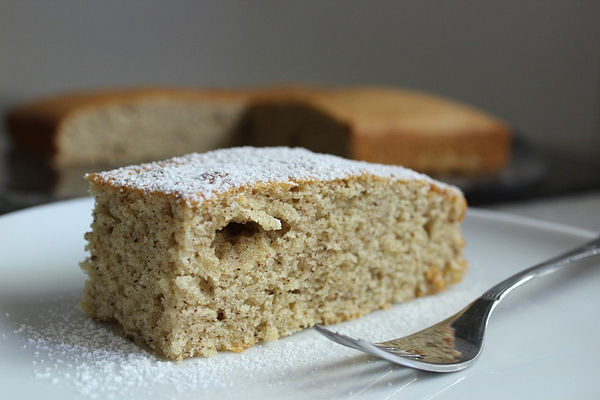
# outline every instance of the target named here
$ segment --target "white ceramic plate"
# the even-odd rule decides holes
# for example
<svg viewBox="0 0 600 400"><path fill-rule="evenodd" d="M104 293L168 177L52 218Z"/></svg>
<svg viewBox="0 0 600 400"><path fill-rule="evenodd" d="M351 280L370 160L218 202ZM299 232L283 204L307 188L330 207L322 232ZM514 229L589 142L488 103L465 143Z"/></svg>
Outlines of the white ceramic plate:
<svg viewBox="0 0 600 400"><path fill-rule="evenodd" d="M208 359L193 359L178 363L160 360L118 336L111 325L91 323L76 307L85 277L77 265L85 256L83 234L89 227L92 204L91 199L78 199L30 209L0 217L0 397L61 399L84 398L342 398L365 399L418 398L454 399L475 398L596 398L600 353L598 306L600 299L600 260L592 259L516 290L498 308L491 321L484 353L471 369L451 374L431 374L398 367L328 341L310 329L283 339L254 347L241 354L222 353ZM464 281L442 293L373 313L363 318L334 326L336 330L372 340L383 340L408 334L455 312L494 283L532 264L592 238L592 232L480 210L470 210L464 224L470 270Z"/></svg>

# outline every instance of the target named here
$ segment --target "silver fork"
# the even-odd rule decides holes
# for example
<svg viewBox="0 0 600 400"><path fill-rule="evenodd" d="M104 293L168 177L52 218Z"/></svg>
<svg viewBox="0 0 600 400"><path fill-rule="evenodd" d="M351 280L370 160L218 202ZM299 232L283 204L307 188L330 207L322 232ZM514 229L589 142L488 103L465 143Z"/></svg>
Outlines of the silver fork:
<svg viewBox="0 0 600 400"><path fill-rule="evenodd" d="M491 313L508 292L534 278L552 273L573 262L600 254L600 237L593 241L533 266L508 278L486 291L483 295L453 316L428 328L402 338L376 343L350 337L327 329L319 325L315 325L315 329L324 336L338 343L404 366L435 372L451 372L464 369L471 365L482 352L485 330Z"/></svg>

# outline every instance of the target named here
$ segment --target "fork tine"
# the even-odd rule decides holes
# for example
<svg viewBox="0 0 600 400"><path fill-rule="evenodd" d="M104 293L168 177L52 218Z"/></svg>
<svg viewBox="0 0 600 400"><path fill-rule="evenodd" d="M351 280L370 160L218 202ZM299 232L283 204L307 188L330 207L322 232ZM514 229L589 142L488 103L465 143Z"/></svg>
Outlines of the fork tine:
<svg viewBox="0 0 600 400"><path fill-rule="evenodd" d="M353 348L360 351L364 351L363 347L359 345L359 341L355 339L337 332L331 331L318 324L314 326L317 331L326 337L335 342L342 345Z"/></svg>
<svg viewBox="0 0 600 400"><path fill-rule="evenodd" d="M319 325L315 325L315 329L324 336L335 342L355 349L402 366L437 372L451 371L445 366L439 367L433 364L422 361L414 355L403 355L380 348L375 344L364 340L351 338L351 337L331 331Z"/></svg>
<svg viewBox="0 0 600 400"><path fill-rule="evenodd" d="M417 360L422 358L422 355L418 354L412 354L403 350L388 346L382 346L378 344L374 344L360 339L356 339L340 333L331 331L318 324L314 326L317 331L326 337L335 342L342 345L353 348L360 351L363 351L376 356L380 356L379 352L372 349L374 347L396 356L399 356Z"/></svg>
<svg viewBox="0 0 600 400"><path fill-rule="evenodd" d="M391 353L404 357L411 358L416 360L424 358L422 354L416 354L408 352L409 351L402 350L396 347L386 345L385 343L374 343L374 346L378 347L378 348L388 352Z"/></svg>

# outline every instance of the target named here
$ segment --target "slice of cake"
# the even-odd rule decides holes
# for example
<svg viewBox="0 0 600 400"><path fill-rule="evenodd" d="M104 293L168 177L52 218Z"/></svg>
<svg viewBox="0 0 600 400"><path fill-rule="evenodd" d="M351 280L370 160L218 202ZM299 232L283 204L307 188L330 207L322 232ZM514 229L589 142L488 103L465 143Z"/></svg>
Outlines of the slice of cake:
<svg viewBox="0 0 600 400"><path fill-rule="evenodd" d="M157 88L139 88L133 89L75 92L39 99L15 108L8 113L6 120L8 129L14 142L41 155L50 166L60 169L84 165L122 165L133 162L149 161L187 153L191 151L203 151L231 145L231 132L235 130L246 106L245 99L248 93L229 91Z"/></svg>
<svg viewBox="0 0 600 400"><path fill-rule="evenodd" d="M348 160L330 155L316 154L303 149L242 147L186 156L88 175L95 201L92 229L86 236L90 257L81 264L88 276L81 306L92 318L118 321L123 334L171 359L211 355L220 350L241 351L261 341L277 339L318 323L338 323L396 303L443 290L446 285L460 280L467 268L462 253L464 243L459 227L467 206L461 191L404 168Z"/></svg>

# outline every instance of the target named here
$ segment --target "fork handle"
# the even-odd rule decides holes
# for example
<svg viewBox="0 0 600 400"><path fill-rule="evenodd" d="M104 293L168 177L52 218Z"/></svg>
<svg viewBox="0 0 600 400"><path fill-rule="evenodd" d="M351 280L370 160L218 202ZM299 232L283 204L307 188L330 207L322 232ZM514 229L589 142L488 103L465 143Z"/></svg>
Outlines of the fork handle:
<svg viewBox="0 0 600 400"><path fill-rule="evenodd" d="M600 254L600 237L583 245L561 254L541 263L537 264L514 275L504 280L485 292L481 297L488 300L499 301L509 292L515 288L534 278L543 276L554 272L574 262Z"/></svg>

